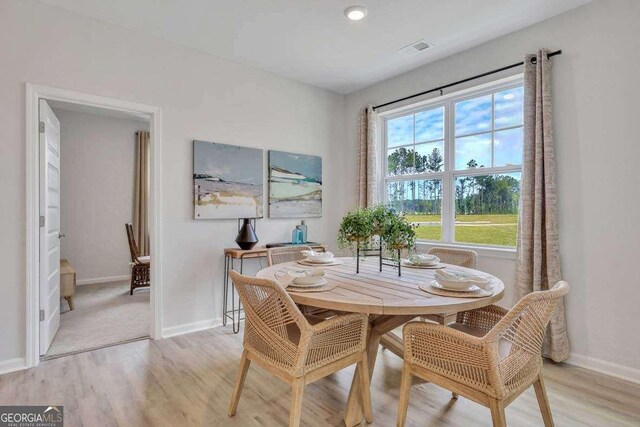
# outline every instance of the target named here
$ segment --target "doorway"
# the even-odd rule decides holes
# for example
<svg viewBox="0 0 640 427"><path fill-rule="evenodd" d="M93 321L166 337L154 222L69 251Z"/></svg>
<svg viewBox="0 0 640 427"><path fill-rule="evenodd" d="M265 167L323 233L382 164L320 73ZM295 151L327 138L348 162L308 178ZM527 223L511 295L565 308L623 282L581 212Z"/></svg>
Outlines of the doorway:
<svg viewBox="0 0 640 427"><path fill-rule="evenodd" d="M77 304L81 298L84 309L98 313L105 311L105 304L99 307L101 300L111 303L122 297L121 303L130 303L138 299L144 299L145 288L138 289L131 299L125 300L118 287L127 287L125 294L129 295L129 282L122 273L104 277L94 272L98 277L80 279L83 283L98 289L85 288L73 298L60 301L60 296L68 296L68 290L62 291L60 285L68 284L70 272L78 273L71 260L61 263L61 245L65 245L65 231L60 225L61 216L65 214L60 208L61 174L65 173L60 167L60 125L54 110L61 107L78 112L102 112L105 116L135 118L146 121L151 136L148 153L149 175L148 212L149 256L151 260L159 258L161 245L159 201L160 151L160 110L156 107L60 89L27 84L27 328L27 363L29 367L36 366L42 354L46 353L60 323L60 309L79 318ZM150 327L149 334L152 339L161 338L161 278L159 264L151 262L148 269L152 282L147 295L151 306L145 313L144 323ZM75 258L85 272L92 263L82 259L83 255L76 251ZM120 229L111 231L124 236L126 231L124 222ZM119 335L114 337L118 343L127 341L126 335ZM87 337L91 336L91 329L83 331ZM110 315L116 319L119 315L117 310ZM110 345L108 337L100 343ZM103 283L105 278L118 283ZM124 304L120 309L134 307ZM61 272L65 283L61 283ZM76 309L70 310L74 304Z"/></svg>
<svg viewBox="0 0 640 427"><path fill-rule="evenodd" d="M149 116L120 112L70 103L40 99L40 113L41 165L41 214L45 220L40 230L40 257L41 279L40 297L46 318L40 324L40 355L44 360L132 341L149 338L150 320L150 265L148 228L149 160Z"/></svg>

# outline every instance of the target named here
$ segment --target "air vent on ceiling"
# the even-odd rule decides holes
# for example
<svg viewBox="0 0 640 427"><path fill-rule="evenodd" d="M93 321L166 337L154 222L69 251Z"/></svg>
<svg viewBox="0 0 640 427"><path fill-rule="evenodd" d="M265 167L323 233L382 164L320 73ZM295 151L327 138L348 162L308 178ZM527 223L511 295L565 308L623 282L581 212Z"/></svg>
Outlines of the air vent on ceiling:
<svg viewBox="0 0 640 427"><path fill-rule="evenodd" d="M428 49L434 47L434 45L424 40L420 40L413 43L398 50L401 53L407 56L412 56Z"/></svg>

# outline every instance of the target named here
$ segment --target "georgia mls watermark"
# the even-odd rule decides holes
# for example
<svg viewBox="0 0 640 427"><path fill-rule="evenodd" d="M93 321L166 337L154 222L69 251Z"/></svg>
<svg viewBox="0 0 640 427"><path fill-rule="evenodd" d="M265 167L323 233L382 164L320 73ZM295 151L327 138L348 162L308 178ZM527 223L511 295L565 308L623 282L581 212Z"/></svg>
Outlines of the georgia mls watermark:
<svg viewBox="0 0 640 427"><path fill-rule="evenodd" d="M63 427L63 406L0 406L0 427Z"/></svg>

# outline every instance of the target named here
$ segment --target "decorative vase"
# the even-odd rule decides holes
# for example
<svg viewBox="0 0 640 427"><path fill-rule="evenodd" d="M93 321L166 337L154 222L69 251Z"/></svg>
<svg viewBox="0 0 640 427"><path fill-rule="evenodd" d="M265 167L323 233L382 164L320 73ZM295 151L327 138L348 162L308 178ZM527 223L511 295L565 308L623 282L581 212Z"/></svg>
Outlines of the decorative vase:
<svg viewBox="0 0 640 427"><path fill-rule="evenodd" d="M253 248L258 242L257 236L255 232L255 218L243 218L238 220L238 234L235 241L241 249L245 250L249 250Z"/></svg>
<svg viewBox="0 0 640 427"><path fill-rule="evenodd" d="M301 243L306 244L307 242L307 236L308 228L306 224L305 220L302 220L300 225L299 227L302 231L302 239Z"/></svg>
<svg viewBox="0 0 640 427"><path fill-rule="evenodd" d="M294 230L293 229L292 236L292 244L296 245L297 244L302 244L303 242L303 232L299 225L298 224Z"/></svg>

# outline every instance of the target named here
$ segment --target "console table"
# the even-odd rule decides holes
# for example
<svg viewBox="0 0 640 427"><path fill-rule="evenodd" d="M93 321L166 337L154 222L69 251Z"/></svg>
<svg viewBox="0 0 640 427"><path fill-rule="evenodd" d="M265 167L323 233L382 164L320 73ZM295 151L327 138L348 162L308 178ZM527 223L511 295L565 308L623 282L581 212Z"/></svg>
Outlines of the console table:
<svg viewBox="0 0 640 427"><path fill-rule="evenodd" d="M268 248L263 246L248 250L244 250L239 248L224 248L224 254L225 258L223 284L223 326L226 326L228 320L232 320L233 332L237 334L240 328L240 321L245 319L241 317L242 311L241 304L238 297L236 308L236 292L234 287L229 293L229 272L235 269L235 261L239 259L239 273L243 273L244 260L262 258L266 259ZM313 250L325 252L327 247L322 244L307 243L299 246L310 246ZM228 302L228 297L230 292L231 294L231 308L229 311Z"/></svg>

